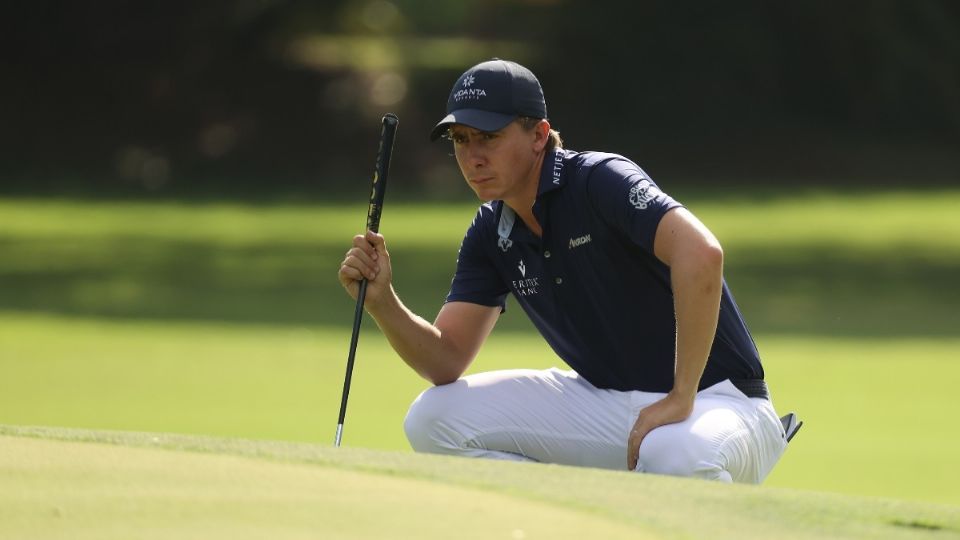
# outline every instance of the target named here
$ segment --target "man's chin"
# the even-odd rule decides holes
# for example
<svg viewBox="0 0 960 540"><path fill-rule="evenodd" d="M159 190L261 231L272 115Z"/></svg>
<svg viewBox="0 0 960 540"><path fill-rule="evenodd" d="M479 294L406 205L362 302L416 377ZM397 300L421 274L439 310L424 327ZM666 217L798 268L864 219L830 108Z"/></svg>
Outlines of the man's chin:
<svg viewBox="0 0 960 540"><path fill-rule="evenodd" d="M481 202L486 203L494 201L500 199L496 195L488 191L480 191L474 190L476 195Z"/></svg>

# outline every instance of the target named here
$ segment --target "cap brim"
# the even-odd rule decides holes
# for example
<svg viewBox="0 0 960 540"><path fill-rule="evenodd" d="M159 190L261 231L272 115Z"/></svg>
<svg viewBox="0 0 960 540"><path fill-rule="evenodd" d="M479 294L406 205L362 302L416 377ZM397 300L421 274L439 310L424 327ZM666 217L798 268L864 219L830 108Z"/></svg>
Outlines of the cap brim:
<svg viewBox="0 0 960 540"><path fill-rule="evenodd" d="M451 124L462 124L478 130L490 132L499 130L505 127L517 117L517 115L497 113L482 110L472 109L459 109L449 114L440 121L433 129L430 136L431 141L434 141L441 137Z"/></svg>

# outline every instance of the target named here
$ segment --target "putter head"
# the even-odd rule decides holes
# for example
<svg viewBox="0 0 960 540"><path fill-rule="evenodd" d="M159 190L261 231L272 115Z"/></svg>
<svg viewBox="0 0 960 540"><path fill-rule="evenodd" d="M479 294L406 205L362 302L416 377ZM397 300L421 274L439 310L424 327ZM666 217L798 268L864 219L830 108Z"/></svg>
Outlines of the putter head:
<svg viewBox="0 0 960 540"><path fill-rule="evenodd" d="M791 412L780 418L781 422L783 426L786 440L789 443L799 430L803 424L794 412Z"/></svg>

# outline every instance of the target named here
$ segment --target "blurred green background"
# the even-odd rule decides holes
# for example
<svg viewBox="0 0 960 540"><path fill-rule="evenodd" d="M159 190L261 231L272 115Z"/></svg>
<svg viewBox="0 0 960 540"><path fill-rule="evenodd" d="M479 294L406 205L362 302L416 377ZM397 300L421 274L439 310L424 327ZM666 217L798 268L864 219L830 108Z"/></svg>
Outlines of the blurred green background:
<svg viewBox="0 0 960 540"><path fill-rule="evenodd" d="M552 121L572 148L621 152L638 161L665 190L684 202L714 230L727 251L726 277L758 342L779 411L797 410L807 423L768 482L772 485L960 503L956 387L960 377L960 79L960 8L947 1L777 5L762 2L466 1L307 1L107 2L91 5L63 2L19 3L0 22L0 327L0 423L191 433L332 443L354 307L335 279L351 236L362 229L381 114L395 111L401 123L382 228L394 256L396 287L410 307L430 320L446 296L459 242L477 206L443 145L427 144L428 129L442 116L448 90L463 68L496 55L527 63L543 81ZM365 319L344 439L347 445L407 450L400 423L410 402L427 384L401 364L369 319ZM513 303L472 370L559 364Z"/></svg>

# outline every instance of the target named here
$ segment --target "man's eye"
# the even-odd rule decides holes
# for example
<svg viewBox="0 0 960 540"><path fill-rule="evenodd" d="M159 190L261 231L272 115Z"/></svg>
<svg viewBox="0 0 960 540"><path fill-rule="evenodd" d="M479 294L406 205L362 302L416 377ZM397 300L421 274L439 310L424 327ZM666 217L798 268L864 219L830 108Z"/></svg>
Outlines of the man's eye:
<svg viewBox="0 0 960 540"><path fill-rule="evenodd" d="M482 136L483 140L488 140L486 141L492 140L496 138L496 133L483 133Z"/></svg>

